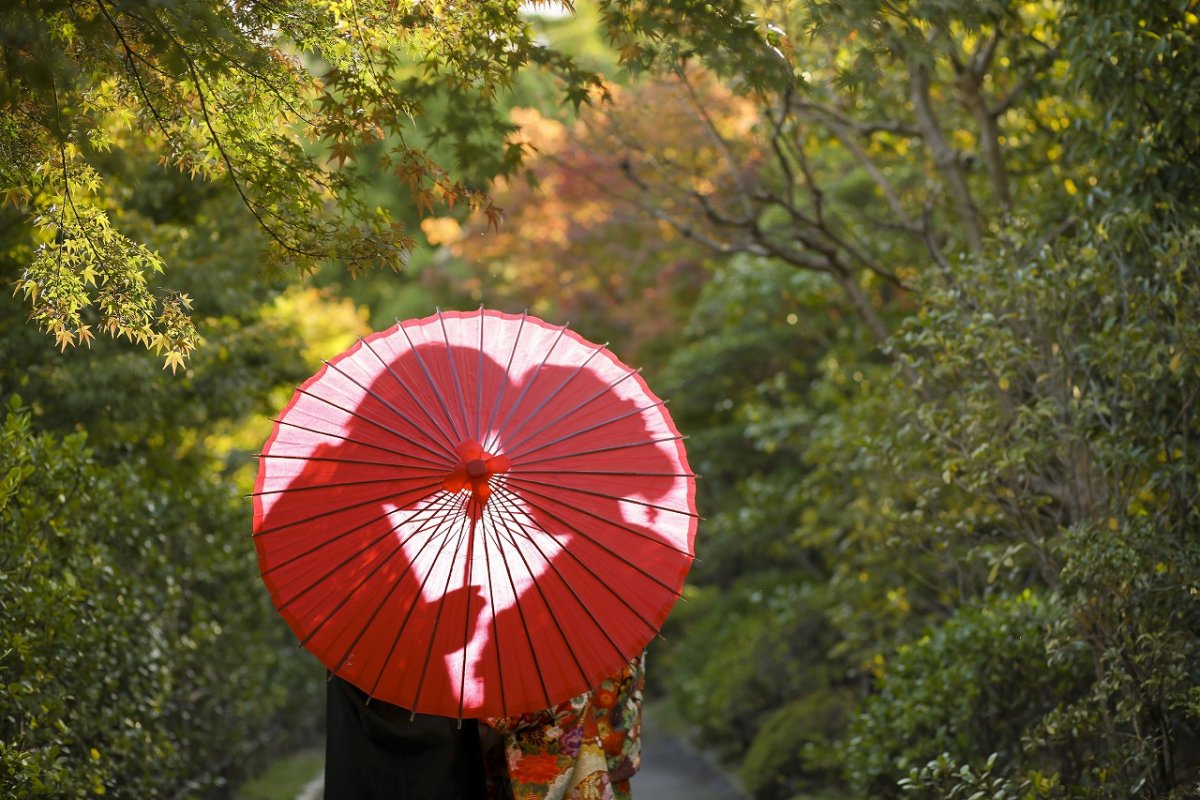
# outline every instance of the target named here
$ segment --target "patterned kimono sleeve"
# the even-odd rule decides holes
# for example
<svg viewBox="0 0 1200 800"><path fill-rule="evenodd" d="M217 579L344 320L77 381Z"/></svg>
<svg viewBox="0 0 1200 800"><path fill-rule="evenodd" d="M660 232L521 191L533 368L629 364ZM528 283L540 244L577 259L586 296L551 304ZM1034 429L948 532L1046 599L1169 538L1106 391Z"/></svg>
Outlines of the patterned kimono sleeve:
<svg viewBox="0 0 1200 800"><path fill-rule="evenodd" d="M488 725L503 737L503 759L495 758L489 770L489 790L493 800L631 800L629 780L639 767L641 750L641 712L645 670L643 654L591 691L546 711L514 717L484 720Z"/></svg>
<svg viewBox="0 0 1200 800"><path fill-rule="evenodd" d="M623 670L618 680L608 679L592 693L596 716L596 725L605 754L611 783L615 800L631 800L630 780L640 767L642 746L641 737L643 696L645 681L645 654L643 653Z"/></svg>

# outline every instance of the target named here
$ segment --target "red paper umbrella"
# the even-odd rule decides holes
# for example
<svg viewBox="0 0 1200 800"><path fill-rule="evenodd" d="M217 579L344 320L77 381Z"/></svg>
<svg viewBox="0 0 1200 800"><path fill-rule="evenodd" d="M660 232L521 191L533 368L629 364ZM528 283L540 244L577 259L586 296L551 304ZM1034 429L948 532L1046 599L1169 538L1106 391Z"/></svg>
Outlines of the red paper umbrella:
<svg viewBox="0 0 1200 800"><path fill-rule="evenodd" d="M663 405L640 377L604 348L539 319L483 311L439 313L362 339L297 390L263 449L255 494L254 534L262 575L277 608L305 647L330 670L376 698L423 713L455 717L509 716L552 706L598 684L646 647L675 603L692 560L696 526L695 485L680 436Z"/></svg>

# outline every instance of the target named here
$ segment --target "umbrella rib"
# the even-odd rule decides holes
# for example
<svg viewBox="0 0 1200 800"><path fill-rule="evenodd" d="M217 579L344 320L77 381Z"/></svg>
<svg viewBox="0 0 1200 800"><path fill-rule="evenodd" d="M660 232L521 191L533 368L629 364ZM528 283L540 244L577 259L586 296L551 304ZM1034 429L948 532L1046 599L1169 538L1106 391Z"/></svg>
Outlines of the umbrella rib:
<svg viewBox="0 0 1200 800"><path fill-rule="evenodd" d="M320 518L376 503L380 503L394 496L395 492L343 506L318 512L310 516L273 527L253 532L253 537L257 537L280 531L301 524L310 522ZM441 482L420 485L411 491L417 492L441 486ZM429 495L425 495L413 502L418 502Z"/></svg>
<svg viewBox="0 0 1200 800"><path fill-rule="evenodd" d="M385 406L415 429L424 433L427 438L436 445L443 447L442 443L433 438L425 429L410 418L404 412L389 401L372 388L363 385L334 362L324 362L352 383ZM413 441L413 444L421 447L432 454L438 455L437 451ZM454 457L451 449L445 448L443 452ZM373 348L368 344L368 348L374 353ZM366 345L366 340L362 340Z"/></svg>
<svg viewBox="0 0 1200 800"><path fill-rule="evenodd" d="M396 383L422 412L434 430L442 434L445 439L444 443L435 438L425 429L406 417L403 418L427 436L433 442L444 449L452 459L456 459L455 443L446 436L442 427L433 417L404 381L395 371L391 365L378 353L368 339L359 339L376 358ZM408 342L410 349L417 358L418 362L421 362L420 356L413 347L405 329L398 321L398 326Z"/></svg>
<svg viewBox="0 0 1200 800"><path fill-rule="evenodd" d="M592 359L603 350L604 346L597 346L583 361L576 366L574 371L553 390L545 395L539 404L527 413L520 422L513 430L508 432L509 437L514 438L521 429L539 414L544 407L564 390L568 384L578 376ZM530 436L526 435L517 445L527 440Z"/></svg>
<svg viewBox="0 0 1200 800"><path fill-rule="evenodd" d="M346 662L361 639L390 599L402 580L411 570L413 565L430 543L434 541L437 531L436 527L434 531L425 541L397 578L390 583L387 591L362 628L338 661L332 672L336 673ZM429 523L436 522L438 526L454 512L453 502L457 496L453 494L447 494L441 507L415 531L397 545L396 551L402 550L405 544L428 527ZM419 590L408 613L414 608L421 598ZM425 585L422 581L421 590Z"/></svg>
<svg viewBox="0 0 1200 800"><path fill-rule="evenodd" d="M558 329L558 334L546 352L542 360L530 378L525 381L521 391L513 405L509 410L504 419L496 429L497 444L499 432L505 428L542 371L557 345L562 338L566 330L566 325Z"/></svg>
<svg viewBox="0 0 1200 800"><path fill-rule="evenodd" d="M303 558L307 557L329 545L355 533L381 520L390 520L391 515L400 512L406 511L408 509L397 509L393 511L387 511L344 531L322 540L305 551L273 565L261 571L262 575L266 576ZM382 534L376 542L372 542L366 549L371 547L402 523L395 523L389 531Z"/></svg>
<svg viewBox="0 0 1200 800"><path fill-rule="evenodd" d="M513 446L514 452L508 454L510 459L517 459L570 439L633 416L638 415L644 412L665 405L663 400L648 406L632 410L620 415L570 432L550 441L542 443L523 451L516 451L517 448L562 419L562 417L548 424Z"/></svg>
<svg viewBox="0 0 1200 800"><path fill-rule="evenodd" d="M514 602L529 649L530 656L535 668L539 684L542 690L546 708L553 706L536 651L521 602L522 595L516 589L511 566L508 559L507 551L501 538L500 531L496 530L492 532L495 538L497 552L500 556L511 589ZM515 550L520 548L510 540Z"/></svg>
<svg viewBox="0 0 1200 800"><path fill-rule="evenodd" d="M352 459L322 456L294 455L264 452L252 455L256 458L273 458L280 459L351 464L385 467L400 469L412 469L412 465L389 462L370 461L361 459Z"/></svg>
<svg viewBox="0 0 1200 800"><path fill-rule="evenodd" d="M492 640L496 657L498 683L500 694L502 716L508 716L505 687L503 673L503 662L499 640L499 629L497 620L494 589L493 585L486 522L490 520L490 515L484 515L480 521L484 523L481 544L484 552L489 598L489 608L491 613L492 633Z"/></svg>
<svg viewBox="0 0 1200 800"><path fill-rule="evenodd" d="M525 495L518 496L527 504L562 524L575 533L587 539L622 562L679 598L683 597L681 593L624 556L618 553L578 527L560 517L544 507L538 504ZM507 491L505 488L499 491Z"/></svg>
<svg viewBox="0 0 1200 800"><path fill-rule="evenodd" d="M465 692L465 682L467 663L468 648L470 641L471 605L472 593L470 592L471 580L473 573L473 557L475 534L478 520L472 516L469 526L463 588L466 593L467 607L464 617L464 626L459 696L458 719L462 720L463 704L463 699Z"/></svg>
<svg viewBox="0 0 1200 800"><path fill-rule="evenodd" d="M365 546L360 548L341 562L324 573L313 582L302 590L288 598L282 605L276 607L276 611L282 611L357 558L370 550L393 533L400 525L409 520L396 523ZM377 521L389 517L391 512L387 512L370 520L322 542L308 551L285 562L278 564L263 572L264 576L278 568L294 562L298 559L310 555L331 542L339 540L359 531Z"/></svg>
<svg viewBox="0 0 1200 800"><path fill-rule="evenodd" d="M403 521L394 525L367 548L361 550L360 554L373 547L389 535L395 532L400 525L414 522L423 511L433 509L428 519L424 520L420 526L399 543L384 557L351 590L346 593L333 609L312 628L298 646L304 647L349 601L354 594L363 586L399 552L403 551L403 546L435 520L448 504L448 500L443 499L440 506L435 509L433 504ZM351 652L374 619L374 613L349 647ZM411 564L391 583L393 587L398 584L411 566Z"/></svg>
<svg viewBox="0 0 1200 800"><path fill-rule="evenodd" d="M526 478L522 478L518 475L507 475L509 481L523 485L530 484L564 490L576 493L638 505L659 510L698 518L699 515L688 510L683 510L640 500L630 497L605 493L581 488L559 483L552 483Z"/></svg>
<svg viewBox="0 0 1200 800"><path fill-rule="evenodd" d="M512 366L518 347L520 338L527 316L527 312L523 311L514 340L512 349L505 368L504 376L493 404L492 410L488 424L488 436L490 441L494 424L508 381ZM491 452L487 445L484 449ZM494 442L489 443L494 446Z"/></svg>
<svg viewBox="0 0 1200 800"><path fill-rule="evenodd" d="M519 508L514 500L516 495L505 490L501 490L507 508L516 508L529 522L533 526L551 538L563 551L569 555L594 578L601 585L611 593L636 616L645 624L652 634L657 633L658 627L645 618L627 599L613 588L610 582L603 579L575 553L544 527L535 520L527 511Z"/></svg>
<svg viewBox="0 0 1200 800"><path fill-rule="evenodd" d="M579 470L570 470L570 475L586 475L632 477L661 477L694 478L698 477L695 473L687 472L678 472L674 473L666 472L632 471ZM515 474L525 475L530 474L535 474L539 475L546 474L561 475L564 470L556 469L514 469L505 475L511 476Z"/></svg>
<svg viewBox="0 0 1200 800"><path fill-rule="evenodd" d="M422 444L396 429L382 423L356 410L352 410L340 405L329 399L302 388L296 389L303 394L333 407L356 418L360 419L408 442L436 456L442 455L443 453L432 449L426 445ZM423 434L438 447L442 447L441 443L429 435L426 431L385 401L382 402L391 410ZM354 381L347 375L347 379ZM342 375L346 374L338 370ZM361 388L365 388L355 382Z"/></svg>
<svg viewBox="0 0 1200 800"><path fill-rule="evenodd" d="M612 638L607 629L597 618L575 589L549 557L545 553L533 537L529 537L529 541L568 589L578 604L601 632L617 654L624 660L628 658ZM525 516L535 528L548 536L566 553L574 558L593 578L621 600L620 596L573 553L555 537L538 524L524 511L515 509ZM514 524L521 526L520 522L516 517L510 495L506 490L502 501L505 513ZM656 631L643 617L642 621L651 627L652 633Z"/></svg>
<svg viewBox="0 0 1200 800"><path fill-rule="evenodd" d="M459 403L465 437L469 429L469 425L462 386L458 373L456 360L449 342L443 316L439 307L436 312L443 335L443 340L450 363L451 373Z"/></svg>
<svg viewBox="0 0 1200 800"><path fill-rule="evenodd" d="M414 480L418 478L429 477L424 473L419 473L412 478L398 478L392 477L332 483L326 483L302 486L289 486L279 489L267 490L249 493L244 497L260 497L291 492L306 491L335 488L394 482L400 480Z"/></svg>
<svg viewBox="0 0 1200 800"><path fill-rule="evenodd" d="M443 468L445 462L438 462L402 451L364 441L354 438L312 428L282 419L273 419L272 422L284 425L311 433L332 438L377 450L393 455L408 457L420 462Z"/></svg>
<svg viewBox="0 0 1200 800"><path fill-rule="evenodd" d="M464 436L459 431L441 393L440 389L434 381L431 374L420 353L413 344L405 329L402 325L400 329L409 345L410 351L414 354L430 388L433 392L456 437L461 440Z"/></svg>
<svg viewBox="0 0 1200 800"><path fill-rule="evenodd" d="M582 456L652 445L682 440L687 437L678 435L656 439L647 439L638 441L567 453L545 456L536 459L524 460L519 466Z"/></svg>
<svg viewBox="0 0 1200 800"><path fill-rule="evenodd" d="M551 605L526 558L523 551L515 541L509 539L529 574L531 583L548 611L548 615L560 635L580 674L583 684L589 684L589 679L572 645L555 614L551 610ZM518 522L515 529L511 526L497 514L497 518L506 531L512 536L521 529ZM532 538L526 535L525 538L532 542Z"/></svg>
<svg viewBox="0 0 1200 800"><path fill-rule="evenodd" d="M486 315L481 304L479 312L480 330L477 364L476 386L477 390L476 417L475 433L474 440L478 442L482 437L481 424L483 381L483 373L484 330Z"/></svg>
<svg viewBox="0 0 1200 800"><path fill-rule="evenodd" d="M449 591L450 583L453 576L453 567L458 558L458 554L462 544L463 536L462 529L466 520L465 517L459 520L458 531L455 542L455 548L450 560L450 565L447 571L446 578L434 617L429 644L425 657L411 708L414 715L419 705L420 697L437 638L439 624ZM439 551L430 567L430 573L432 573L442 551Z"/></svg>
<svg viewBox="0 0 1200 800"><path fill-rule="evenodd" d="M692 558L692 553L685 549L680 548L669 542L650 535L645 532L587 510L576 505L572 505L557 499L550 495L525 487L519 496L524 498L528 501L527 495L531 494L544 500L566 506L573 511L589 516L599 521L626 531L640 537Z"/></svg>
<svg viewBox="0 0 1200 800"><path fill-rule="evenodd" d="M410 606L394 637L393 641L376 677L371 689L368 693L368 698L373 697L401 638L413 612L422 599L425 586L432 575L432 568L426 574L414 596L414 601ZM432 562L436 564L449 541L450 537L443 532L441 542ZM425 545L418 552L417 557L424 551ZM452 511L447 511L446 515L448 519ZM458 512L463 509L460 501ZM427 540L426 545L432 540L432 536ZM415 563L415 558L409 563ZM460 497L458 494L453 497Z"/></svg>

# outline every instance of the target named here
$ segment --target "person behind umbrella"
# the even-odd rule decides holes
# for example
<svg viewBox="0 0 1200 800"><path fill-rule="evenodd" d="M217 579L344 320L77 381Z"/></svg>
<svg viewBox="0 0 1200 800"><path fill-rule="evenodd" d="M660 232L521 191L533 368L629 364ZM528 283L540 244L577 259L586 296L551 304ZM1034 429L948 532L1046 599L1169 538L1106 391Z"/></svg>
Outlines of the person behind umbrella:
<svg viewBox="0 0 1200 800"><path fill-rule="evenodd" d="M530 634L522 607L525 597L551 611L543 591L518 593L494 607L468 569L455 589L449 577L428 592L429 555L415 568L429 544L453 560L462 541L475 542L475 524L487 506L490 522L479 531L499 546L502 538L522 535L541 559L517 555L529 576L582 574L564 559L565 542L599 535L570 522L571 507L544 508L545 499L521 501L500 483L499 513L489 507L489 493L471 484L470 520L435 537L411 538L439 517L465 486L451 469L431 503L419 506L429 466L401 480L375 449L402 459L429 460L396 443L379 446L381 406L393 410L387 394L408 390L399 376L475 365L479 386L497 387L511 405L521 399L505 367L485 356L444 342L403 350L368 386L348 378L364 395L343 384L334 399L321 401L343 413L336 431L327 431L326 409L307 409L287 425L314 435L281 451L274 433L267 449L286 469L283 483L255 489L272 499L255 512L262 573L282 614L333 672L354 678L354 686L336 677L329 682L326 797L334 800L385 798L444 800L455 798L617 800L630 797L628 779L638 767L643 664L641 655L586 693L541 712L510 717L501 693L501 718L488 718L483 725L464 719L482 698L481 663L501 652L500 632L524 632L524 639L507 637L505 647L524 645L529 655L524 684L539 687L551 706L550 680L563 682L562 673L545 674L543 647L574 654L573 637L556 623L557 643ZM611 388L610 381L575 366L548 365L543 359L536 376L580 408ZM588 419L582 433L600 428L622 447L651 440L637 401L623 397L607 404L603 423ZM639 496L651 500L675 487L676 470L657 446L621 456L635 462ZM588 518L658 542L645 514L625 515L621 493L590 492ZM536 449L542 463L577 454L553 455L562 437L548 429L561 415L520 434L505 428L506 414L499 425L513 441L497 440L500 452ZM386 678L393 702L439 696L458 703L457 717L420 714L380 701L376 690ZM630 608L621 594L626 571L649 577L642 566L627 560L603 581L612 601ZM486 441L488 432L470 427L465 404L457 427L444 399L434 398L456 435ZM619 657L623 653L573 589L578 620L588 618ZM276 534L301 525L331 530L314 541ZM385 636L366 637L375 622L396 627ZM531 529L515 534L515 514L525 514ZM591 681L573 654L581 686ZM419 631L399 647L406 626ZM438 629L437 619L463 620ZM420 440L397 434L415 447ZM365 492L363 485L390 487ZM413 370L398 362L415 361Z"/></svg>
<svg viewBox="0 0 1200 800"><path fill-rule="evenodd" d="M645 658L643 654L592 690L550 709L508 718L489 718L481 722L423 715L378 700L368 701L364 692L333 676L327 690L326 800L626 800L632 799L630 780L640 766Z"/></svg>

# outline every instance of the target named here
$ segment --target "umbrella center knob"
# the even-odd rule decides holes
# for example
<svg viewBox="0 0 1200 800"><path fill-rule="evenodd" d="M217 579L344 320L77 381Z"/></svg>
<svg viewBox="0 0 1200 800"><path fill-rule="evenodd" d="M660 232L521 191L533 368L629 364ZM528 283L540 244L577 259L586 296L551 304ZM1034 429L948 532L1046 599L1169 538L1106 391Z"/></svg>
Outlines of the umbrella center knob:
<svg viewBox="0 0 1200 800"><path fill-rule="evenodd" d="M475 479L483 478L488 475L489 471L484 461L480 459L474 459L466 462L465 466L467 474L470 478Z"/></svg>

